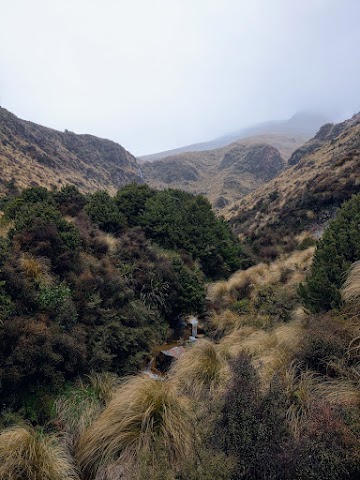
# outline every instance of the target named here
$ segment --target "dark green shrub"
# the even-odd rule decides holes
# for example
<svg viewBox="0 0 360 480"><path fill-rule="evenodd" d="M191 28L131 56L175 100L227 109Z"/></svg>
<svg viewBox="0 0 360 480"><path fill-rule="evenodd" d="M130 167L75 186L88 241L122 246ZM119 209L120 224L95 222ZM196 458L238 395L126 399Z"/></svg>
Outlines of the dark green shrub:
<svg viewBox="0 0 360 480"><path fill-rule="evenodd" d="M248 263L248 259L242 251L240 243L234 237L225 221L216 217L208 200L201 196L195 196L179 190L166 190L157 193L147 200L144 212L139 219L140 225L144 227L146 234L162 246L167 248L190 254L194 260L199 260L202 269L206 276L215 279L227 276L233 271Z"/></svg>
<svg viewBox="0 0 360 480"><path fill-rule="evenodd" d="M17 213L15 219L15 225L11 233L13 240L21 249L38 257L45 257L49 258L56 272L60 273L73 268L76 265L80 247L80 240L78 231L74 225L66 221L58 210L53 206L43 202L23 206Z"/></svg>
<svg viewBox="0 0 360 480"><path fill-rule="evenodd" d="M344 203L338 211L336 217L329 225L325 231L323 237L318 241L311 270L304 284L300 285L299 292L305 306L314 312L326 311L334 308L338 308L341 304L341 296L339 290L344 280L344 276L352 263L360 258L360 195L355 195L348 201Z"/></svg>
<svg viewBox="0 0 360 480"><path fill-rule="evenodd" d="M126 218L119 210L113 198L105 191L100 191L91 195L85 208L85 210L88 214L93 222L98 225L101 229L109 233L118 234L123 231L126 225Z"/></svg>
<svg viewBox="0 0 360 480"><path fill-rule="evenodd" d="M32 205L38 203L53 203L53 197L51 193L46 188L42 187L30 187L32 188L25 189L20 195L12 197L6 204L5 209L5 214L7 218L14 219L22 208L26 206Z"/></svg>
<svg viewBox="0 0 360 480"><path fill-rule="evenodd" d="M139 225L139 217L144 211L147 200L155 195L156 191L152 189L146 184L141 185L137 184L129 184L118 191L114 199L119 211L126 216L128 225L133 226Z"/></svg>
<svg viewBox="0 0 360 480"><path fill-rule="evenodd" d="M214 445L228 456L234 456L236 460L236 465L231 477L233 480L244 479L248 480L259 479L286 479L282 447L287 439L288 433L285 420L286 412L285 396L283 394L281 385L275 378L268 393L264 397L260 393L260 384L259 379L249 357L241 354L232 364L232 378L225 395L223 407L213 433Z"/></svg>
<svg viewBox="0 0 360 480"><path fill-rule="evenodd" d="M69 186L62 187L60 191L54 193L54 199L62 214L65 215L75 216L86 206L87 200L85 196L81 194L77 187L71 185L67 185Z"/></svg>

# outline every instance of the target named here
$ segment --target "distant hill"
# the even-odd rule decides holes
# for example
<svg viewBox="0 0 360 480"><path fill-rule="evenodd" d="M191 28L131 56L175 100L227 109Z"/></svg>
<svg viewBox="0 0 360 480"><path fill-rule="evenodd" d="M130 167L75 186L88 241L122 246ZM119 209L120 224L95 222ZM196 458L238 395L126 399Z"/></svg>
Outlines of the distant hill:
<svg viewBox="0 0 360 480"><path fill-rule="evenodd" d="M180 188L189 192L206 195L212 203L215 208L220 209L243 196L279 174L287 165L287 161L291 154L306 141L306 137L295 135L291 136L283 134L263 134L243 139L221 148L198 152L190 152L176 155L152 162L144 162L141 166L145 181L155 188Z"/></svg>
<svg viewBox="0 0 360 480"><path fill-rule="evenodd" d="M20 119L5 109L0 107L0 161L1 165L0 192L6 192L9 185L21 188L32 186L60 187L67 184L73 184L77 186L83 191L94 191L98 189L106 189L113 191L131 181L142 182L141 174L135 157L117 143L90 135L79 135L68 131L62 132Z"/></svg>
<svg viewBox="0 0 360 480"><path fill-rule="evenodd" d="M289 160L290 167L278 176L224 209L224 213L240 236L248 241L258 251L271 256L283 248L293 248L294 237L305 230L318 236L341 203L360 190L360 113L339 124L325 124L312 139L293 153Z"/></svg>
<svg viewBox="0 0 360 480"><path fill-rule="evenodd" d="M329 121L325 116L319 114L305 113L297 113L288 120L280 121L271 121L262 123L246 128L241 129L207 142L198 143L163 152L137 157L142 161L153 161L187 152L192 152L209 150L219 148L235 142L235 141L249 137L261 135L287 135L300 137L311 138L323 124Z"/></svg>

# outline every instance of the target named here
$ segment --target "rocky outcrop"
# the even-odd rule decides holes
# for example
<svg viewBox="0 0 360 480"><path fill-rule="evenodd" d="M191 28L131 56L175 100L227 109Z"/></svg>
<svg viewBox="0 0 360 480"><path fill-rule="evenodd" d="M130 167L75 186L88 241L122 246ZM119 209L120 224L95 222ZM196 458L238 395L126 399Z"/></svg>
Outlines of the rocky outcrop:
<svg viewBox="0 0 360 480"><path fill-rule="evenodd" d="M252 174L258 179L263 181L267 181L275 177L285 166L285 162L282 158L278 150L270 145L262 144L257 145L252 145L247 147L243 146L237 146L226 153L219 167L220 171L226 168L231 168L232 171L240 174L246 172Z"/></svg>
<svg viewBox="0 0 360 480"><path fill-rule="evenodd" d="M306 144L296 150L289 159L288 164L291 166L298 164L302 159L312 154L321 148L325 144L330 142L332 144L348 129L359 124L360 122L360 114L356 114L351 118L338 124L327 123L321 127L313 139L309 140Z"/></svg>

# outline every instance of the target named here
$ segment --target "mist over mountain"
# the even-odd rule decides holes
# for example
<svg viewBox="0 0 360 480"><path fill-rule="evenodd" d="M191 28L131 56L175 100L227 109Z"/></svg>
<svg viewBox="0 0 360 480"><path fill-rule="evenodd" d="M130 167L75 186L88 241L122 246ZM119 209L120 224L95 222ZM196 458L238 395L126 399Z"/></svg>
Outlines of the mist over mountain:
<svg viewBox="0 0 360 480"><path fill-rule="evenodd" d="M318 113L312 113L300 112L295 114L289 119L281 121L270 121L261 123L234 131L210 141L193 144L166 151L138 157L140 161L154 161L174 155L187 152L209 150L222 147L241 139L258 135L270 134L279 135L292 135L304 137L306 139L310 138L317 132L320 127L331 120L325 115Z"/></svg>

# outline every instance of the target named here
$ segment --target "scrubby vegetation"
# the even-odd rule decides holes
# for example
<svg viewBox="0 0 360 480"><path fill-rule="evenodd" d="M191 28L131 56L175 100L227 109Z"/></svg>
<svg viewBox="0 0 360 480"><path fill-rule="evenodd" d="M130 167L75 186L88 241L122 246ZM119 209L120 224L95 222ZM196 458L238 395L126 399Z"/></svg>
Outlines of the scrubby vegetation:
<svg viewBox="0 0 360 480"><path fill-rule="evenodd" d="M274 262L251 265L223 221L215 219L206 200L176 191L157 192L146 186L129 185L112 197L103 191L86 197L70 186L57 193L35 188L2 200L4 229L0 241L0 370L2 410L0 420L0 478L6 479L78 478L84 480L240 480L354 480L359 478L360 330L358 229L360 204L358 196L343 206L315 248L309 245L277 258ZM194 343L183 341L184 351L161 376L138 371L153 344L162 342L179 323L179 315L198 314L206 337ZM335 278L333 291L319 288ZM230 272L242 264L243 268L228 276ZM309 302L318 297L320 304Z"/></svg>
<svg viewBox="0 0 360 480"><path fill-rule="evenodd" d="M345 275L351 264L360 258L360 195L354 195L350 200L344 203L337 213L336 218L332 221L322 237L318 242L311 271L305 283L300 286L300 293L307 307L316 312L329 310L340 306L341 302L340 288L345 279Z"/></svg>
<svg viewBox="0 0 360 480"><path fill-rule="evenodd" d="M0 240L0 389L0 402L8 408L23 409L27 418L35 419L49 416L45 407L55 394L64 388L66 382L93 371L109 371L120 375L138 370L151 350L152 345L161 343L178 324L180 315L203 313L205 297L204 281L209 277L228 273L237 268L242 260L240 247L224 223L216 218L207 200L177 191L156 192L145 186L130 185L113 197L104 191L84 196L74 187L65 187L61 191L51 192L43 188L30 188L15 196L2 198L3 225L10 225Z"/></svg>

